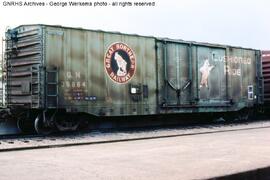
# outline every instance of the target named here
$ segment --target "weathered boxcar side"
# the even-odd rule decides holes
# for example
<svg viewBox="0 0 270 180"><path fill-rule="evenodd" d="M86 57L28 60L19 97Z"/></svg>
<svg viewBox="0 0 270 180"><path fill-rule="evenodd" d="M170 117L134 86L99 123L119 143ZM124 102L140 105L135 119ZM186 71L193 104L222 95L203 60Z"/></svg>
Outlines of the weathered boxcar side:
<svg viewBox="0 0 270 180"><path fill-rule="evenodd" d="M261 68L260 51L236 47L199 43L161 39L157 42L158 66L158 83L160 108L160 112L164 113L175 112L217 112L236 111L262 103L262 75Z"/></svg>
<svg viewBox="0 0 270 180"><path fill-rule="evenodd" d="M63 108L73 112L86 112L97 116L134 115L154 114L156 105L155 92L156 88L155 61L155 39L150 37L142 37L134 35L129 35L109 33L98 31L89 31L57 27L46 27L46 45L45 49L46 59L46 66L57 70L58 74L58 103L54 103L53 99L47 101L52 107ZM121 55L127 62L125 72L121 75L121 71L117 72L119 68L115 59L117 53L121 59Z"/></svg>
<svg viewBox="0 0 270 180"><path fill-rule="evenodd" d="M28 115L24 115L17 125L22 129L27 129L21 126L28 120L37 117L37 121L40 119L54 119L58 113L87 113L98 116L116 116L156 114L156 78L155 67L156 62L155 45L155 38L99 31L95 31L55 26L37 25L24 25L8 31L6 37L7 58L8 70L7 79L8 83L7 88L7 105L10 107L19 107L31 110ZM46 126L50 126L49 122Z"/></svg>
<svg viewBox="0 0 270 180"><path fill-rule="evenodd" d="M31 119L35 119L35 129L40 132L56 125L60 130L75 129L78 125L76 115L84 113L99 116L119 116L201 112L235 112L262 103L262 77L260 55L260 51L244 48L166 39L125 34L46 25L23 25L6 32L7 88L7 105L11 108L20 106L23 111L17 126L24 130L31 125ZM67 119L65 115L70 115Z"/></svg>

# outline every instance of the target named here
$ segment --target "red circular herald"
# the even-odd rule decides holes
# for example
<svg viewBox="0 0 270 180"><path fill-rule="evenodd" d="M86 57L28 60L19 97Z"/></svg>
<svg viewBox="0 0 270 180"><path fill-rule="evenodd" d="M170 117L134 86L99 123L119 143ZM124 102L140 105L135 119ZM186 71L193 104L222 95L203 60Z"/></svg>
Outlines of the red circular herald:
<svg viewBox="0 0 270 180"><path fill-rule="evenodd" d="M131 80L135 73L136 69L136 58L134 53L132 49L127 45L123 43L119 42L115 43L113 43L108 49L105 54L104 61L105 70L110 78L112 80L117 83L123 84L129 82L127 81Z"/></svg>

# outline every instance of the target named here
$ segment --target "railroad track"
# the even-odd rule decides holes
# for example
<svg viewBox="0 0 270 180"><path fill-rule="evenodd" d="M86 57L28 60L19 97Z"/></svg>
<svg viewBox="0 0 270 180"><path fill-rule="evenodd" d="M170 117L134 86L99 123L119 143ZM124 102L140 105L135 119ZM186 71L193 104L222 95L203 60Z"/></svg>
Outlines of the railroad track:
<svg viewBox="0 0 270 180"><path fill-rule="evenodd" d="M236 124L221 125L199 126L179 128L154 129L142 130L137 130L106 132L101 132L97 131L88 133L80 133L60 134L49 136L32 135L16 136L5 137L7 138L0 137L0 152L16 151L38 149L50 148L65 147L74 146L89 145L111 143L123 142L130 141L134 141L165 138L187 136L193 136L207 134L223 133L227 132L238 131L245 131L249 130L270 128L270 121L265 121L261 122L252 122L248 124Z"/></svg>

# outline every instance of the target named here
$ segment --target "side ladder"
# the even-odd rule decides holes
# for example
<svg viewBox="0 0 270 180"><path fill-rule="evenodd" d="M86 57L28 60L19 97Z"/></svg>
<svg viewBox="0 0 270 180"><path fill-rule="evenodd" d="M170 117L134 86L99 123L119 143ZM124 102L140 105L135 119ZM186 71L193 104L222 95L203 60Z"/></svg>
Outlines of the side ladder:
<svg viewBox="0 0 270 180"><path fill-rule="evenodd" d="M5 41L2 37L2 47L0 55L0 75L1 79L0 88L0 107L5 107L6 97L6 86L7 78L6 65L6 61L4 49L4 43Z"/></svg>
<svg viewBox="0 0 270 180"><path fill-rule="evenodd" d="M58 70L57 68L53 68L55 69L46 70L46 81L45 85L46 95L46 105L45 107L49 109L54 109L58 108L58 95L59 91L58 87L59 79L58 74Z"/></svg>

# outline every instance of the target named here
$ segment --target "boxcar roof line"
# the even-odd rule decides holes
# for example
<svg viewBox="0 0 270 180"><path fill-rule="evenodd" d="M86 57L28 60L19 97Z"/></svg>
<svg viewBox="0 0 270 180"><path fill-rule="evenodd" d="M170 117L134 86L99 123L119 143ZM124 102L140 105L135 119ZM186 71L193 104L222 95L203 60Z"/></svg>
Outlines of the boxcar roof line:
<svg viewBox="0 0 270 180"><path fill-rule="evenodd" d="M135 36L147 38L153 38L159 41L172 42L178 43L191 44L199 46L215 47L220 48L236 48L250 50L258 50L253 48L248 48L239 46L235 46L222 44L218 44L205 42L189 41L184 40L180 39L173 39L164 37L146 36L147 35L132 34L124 33L116 31L109 31L99 30L87 29L79 27L72 27L57 25L38 24L24 24L26 25L21 25L16 28L19 28L25 26L42 26L60 28L69 29L73 29L87 31L98 32L114 34L117 34L131 36Z"/></svg>

